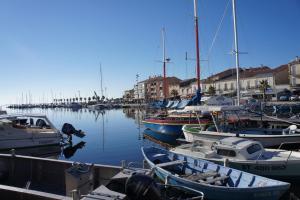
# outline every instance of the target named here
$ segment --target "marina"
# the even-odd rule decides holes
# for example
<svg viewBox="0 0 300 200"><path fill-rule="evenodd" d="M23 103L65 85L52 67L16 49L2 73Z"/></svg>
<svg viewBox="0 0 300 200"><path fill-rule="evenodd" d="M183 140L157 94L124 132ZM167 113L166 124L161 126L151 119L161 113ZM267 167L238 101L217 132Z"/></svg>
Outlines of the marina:
<svg viewBox="0 0 300 200"><path fill-rule="evenodd" d="M23 1L15 2L0 2L1 11L0 22L4 31L0 32L0 64L3 68L1 72L0 125L0 199L75 200L216 200L228 199L241 200L300 200L300 78L299 37L299 26L294 25L299 22L299 5L294 2L275 2L271 5L265 2L232 0L146 1L142 3L136 0L128 1L55 2L51 1Z"/></svg>

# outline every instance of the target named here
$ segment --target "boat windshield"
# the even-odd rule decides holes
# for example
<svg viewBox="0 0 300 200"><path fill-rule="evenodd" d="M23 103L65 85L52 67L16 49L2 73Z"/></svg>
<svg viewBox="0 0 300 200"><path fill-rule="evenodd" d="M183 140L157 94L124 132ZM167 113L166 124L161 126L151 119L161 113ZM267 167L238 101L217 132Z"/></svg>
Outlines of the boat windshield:
<svg viewBox="0 0 300 200"><path fill-rule="evenodd" d="M247 148L247 152L250 154L252 154L261 150L261 146L258 144L253 144L255 145L251 145L251 146Z"/></svg>
<svg viewBox="0 0 300 200"><path fill-rule="evenodd" d="M220 155L230 157L235 157L236 156L236 152L232 150L224 149L217 149L217 154Z"/></svg>

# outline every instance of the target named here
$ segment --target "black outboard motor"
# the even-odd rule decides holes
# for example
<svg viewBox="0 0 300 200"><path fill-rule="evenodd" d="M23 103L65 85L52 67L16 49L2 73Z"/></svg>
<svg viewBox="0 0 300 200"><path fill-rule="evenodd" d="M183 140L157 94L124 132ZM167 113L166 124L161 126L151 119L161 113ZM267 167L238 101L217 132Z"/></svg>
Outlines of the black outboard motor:
<svg viewBox="0 0 300 200"><path fill-rule="evenodd" d="M147 175L137 173L128 178L125 185L125 192L127 196L128 196L130 200L161 200L162 198L160 194L160 190L155 181L153 178Z"/></svg>
<svg viewBox="0 0 300 200"><path fill-rule="evenodd" d="M73 127L74 126L68 123L65 123L62 128L62 132L67 135L69 136L67 137L71 137L72 135L73 134L77 136L82 138L83 137L85 136L84 132L80 130L77 130Z"/></svg>

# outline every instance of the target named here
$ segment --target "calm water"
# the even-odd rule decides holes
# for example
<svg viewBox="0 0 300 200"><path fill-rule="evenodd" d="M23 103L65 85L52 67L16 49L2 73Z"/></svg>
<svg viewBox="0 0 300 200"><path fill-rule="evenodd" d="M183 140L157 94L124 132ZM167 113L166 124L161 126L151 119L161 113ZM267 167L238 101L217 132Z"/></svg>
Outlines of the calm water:
<svg viewBox="0 0 300 200"><path fill-rule="evenodd" d="M141 152L141 147L144 145L152 145L152 142L143 138L143 133L144 129L143 125L139 122L142 118L145 112L137 109L127 109L107 110L104 112L91 111L87 109L81 109L77 111L73 111L70 109L58 108L56 109L39 109L17 110L6 110L10 113L40 113L45 114L56 127L60 130L65 122L73 124L76 129L81 129L86 133L86 137L80 138L73 136L73 144L65 146L61 149L52 149L49 151L57 151L56 157L59 159L93 163L110 164L120 165L121 160L140 162L143 160Z"/></svg>
<svg viewBox="0 0 300 200"><path fill-rule="evenodd" d="M164 137L160 134L158 135L150 131L145 131L144 133L145 128L140 122L145 114L145 110L131 109L106 110L105 112L97 112L86 109L82 109L77 111L73 111L70 109L59 108L57 109L40 109L18 110L6 110L10 113L36 113L45 114L58 129L61 129L64 123L72 123L76 129L81 129L86 133L86 137L80 138L73 136L73 144L60 147L40 148L28 149L25 151L22 150L21 154L31 155L56 158L64 160L93 163L120 165L122 159L130 162L142 162L143 158L141 151L141 147L150 145L159 146L166 146L168 144L174 145L174 138ZM155 143L143 136L143 133L151 136L151 138L156 138L161 140L160 144ZM299 196L299 190L300 186L298 185L292 185L292 192ZM16 153L21 152L18 149Z"/></svg>

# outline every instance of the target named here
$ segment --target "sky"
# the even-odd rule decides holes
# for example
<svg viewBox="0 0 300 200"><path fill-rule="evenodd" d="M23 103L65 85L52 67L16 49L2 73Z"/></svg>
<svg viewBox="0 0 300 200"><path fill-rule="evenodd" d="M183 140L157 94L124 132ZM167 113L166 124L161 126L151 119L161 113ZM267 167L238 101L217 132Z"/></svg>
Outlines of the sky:
<svg viewBox="0 0 300 200"><path fill-rule="evenodd" d="M139 81L146 79L150 76L162 74L162 59L161 30L164 26L166 33L166 52L171 61L167 66L167 75L183 79L195 77L195 41L193 11L193 0L39 0L0 0L0 90L1 94L0 105L25 102L31 97L32 102L50 101L54 98L72 98L79 95L83 97L93 96L94 90L100 95L100 62L102 67L104 96L110 97L121 97L124 90L131 89L136 82L136 74L139 74ZM247 53L240 55L240 67L253 67L263 64L273 68L290 61L300 54L300 0L236 0L237 5L237 23L240 51ZM230 53L233 49L233 28L231 0L199 0L198 6L201 67L201 79L235 65L234 58ZM188 52L188 60L185 60L185 52Z"/></svg>

